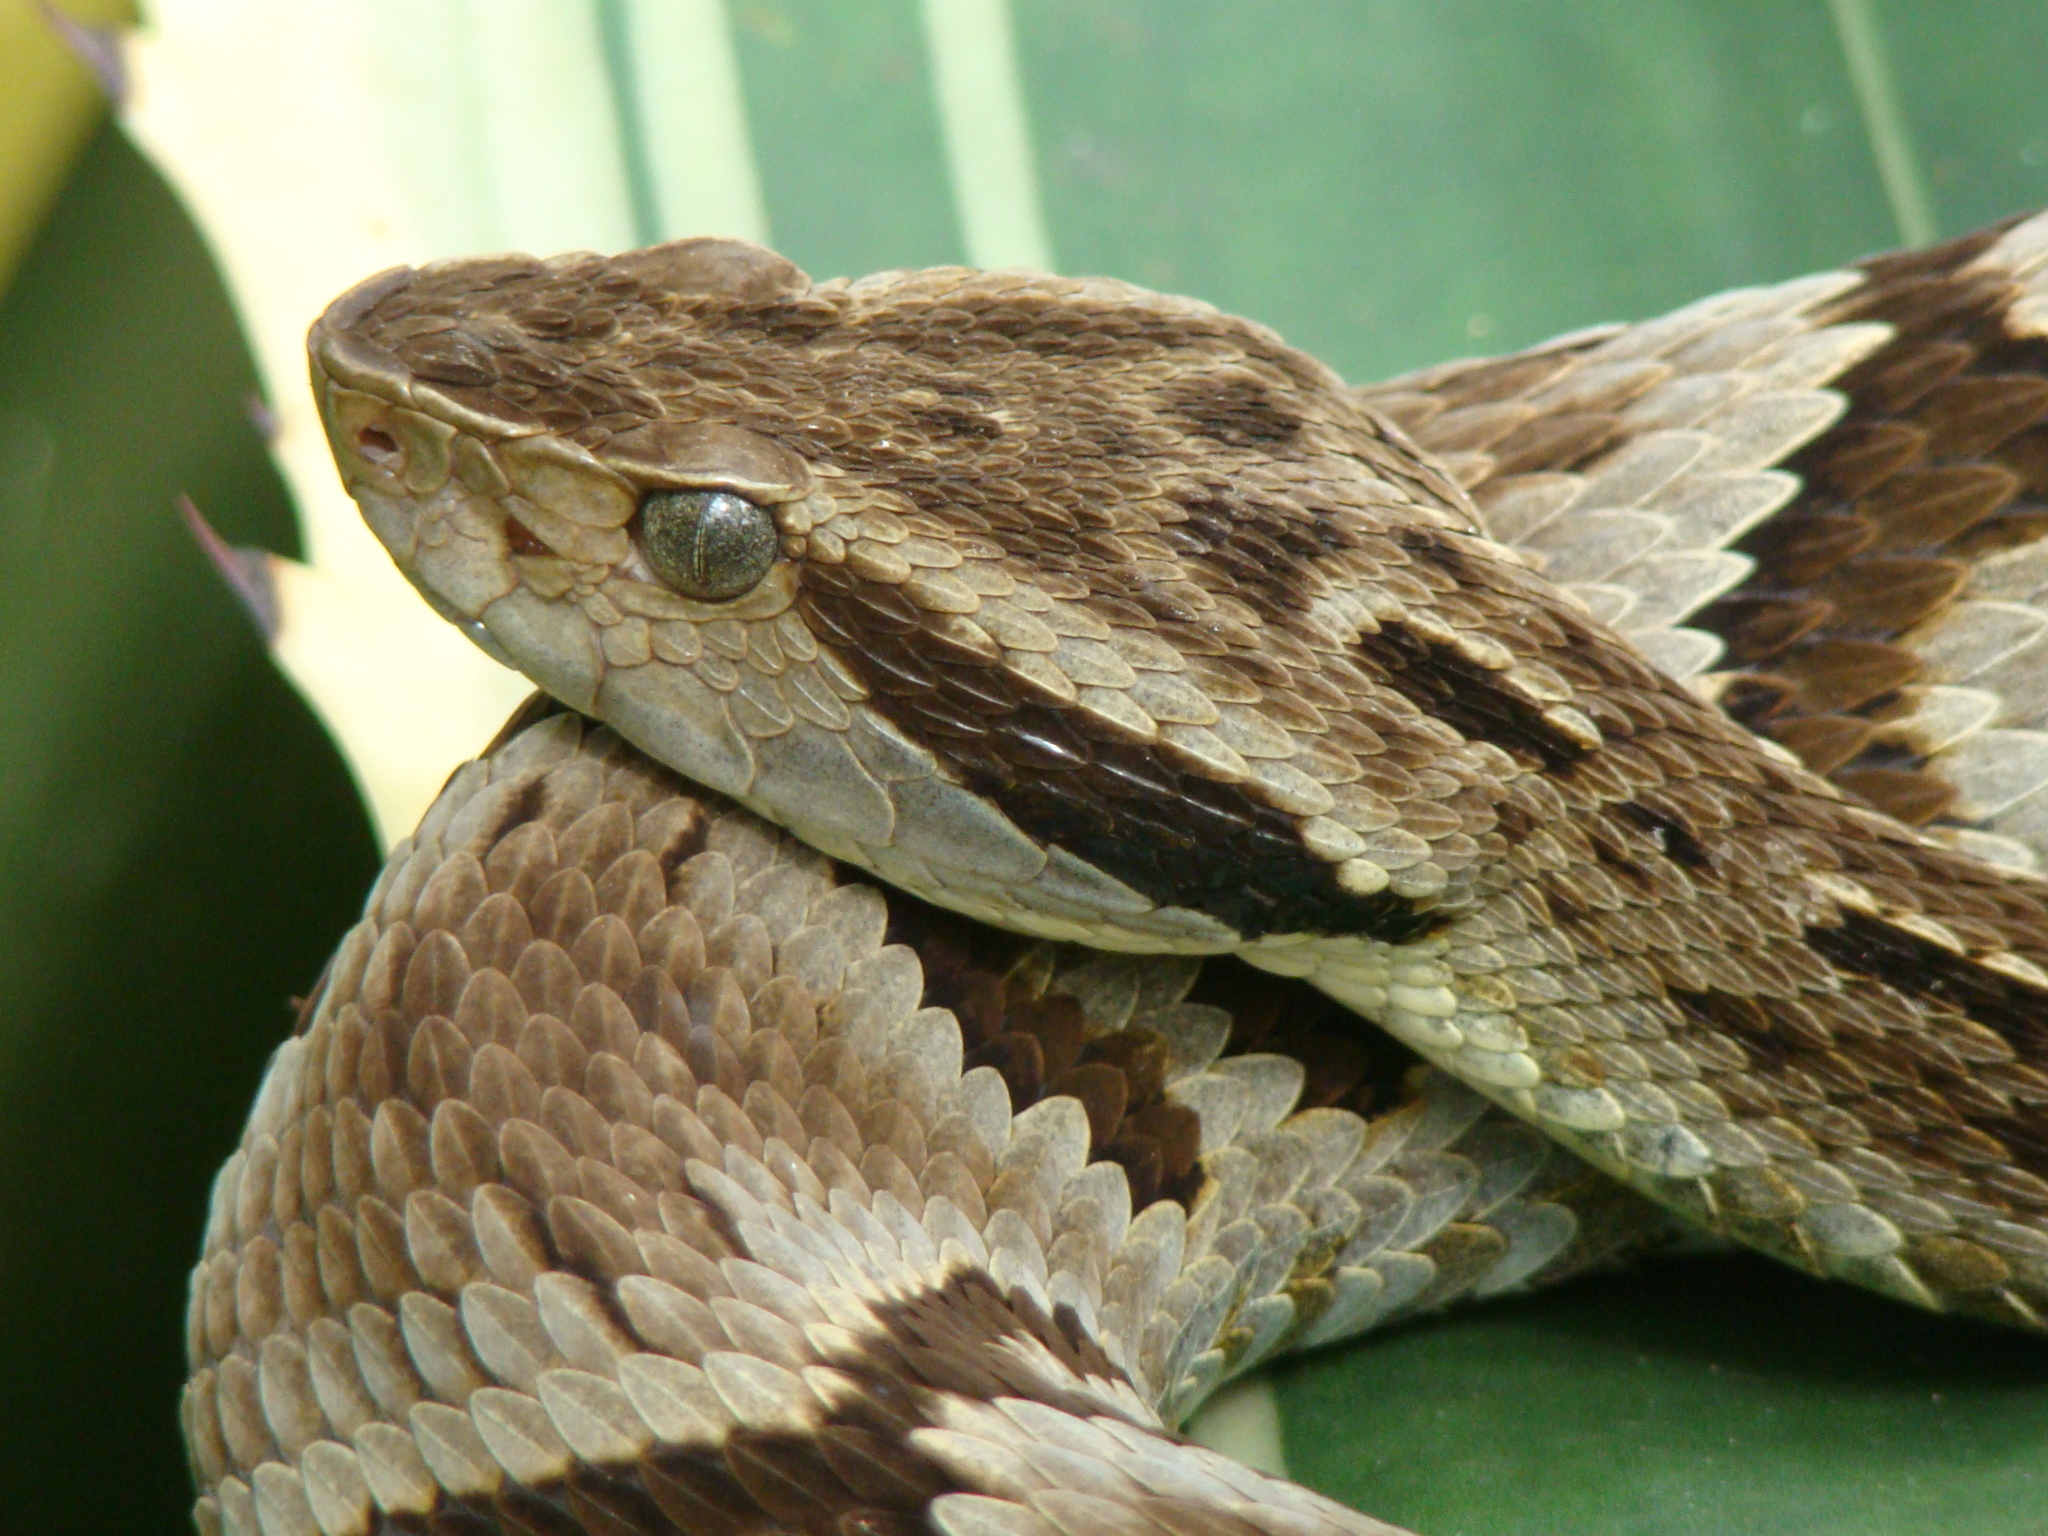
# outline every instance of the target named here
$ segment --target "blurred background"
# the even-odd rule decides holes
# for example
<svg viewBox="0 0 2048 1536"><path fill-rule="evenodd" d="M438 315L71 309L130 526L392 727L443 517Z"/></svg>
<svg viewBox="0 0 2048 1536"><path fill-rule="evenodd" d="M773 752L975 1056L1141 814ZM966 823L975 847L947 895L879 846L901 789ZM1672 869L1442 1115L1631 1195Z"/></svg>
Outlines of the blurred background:
<svg viewBox="0 0 2048 1536"><path fill-rule="evenodd" d="M232 1145L258 1071L425 784L485 739L504 684L474 672L428 678L411 721L336 747L369 683L345 664L410 631L367 599L302 607L292 686L177 521L174 500L188 494L231 542L311 558L335 592L374 582L338 524L318 522L318 464L293 452L295 339L322 298L386 261L508 246L613 248L699 231L764 237L817 276L966 260L1115 275L1251 314L1361 380L1953 233L2048 200L2048 7L2036 0L785 0L379 0L274 9L251 0L147 4L135 38L90 33L130 82L123 114L28 0L0 0L0 1164L0 1529L184 1532L191 1496L174 1427L185 1283L212 1171ZM1291 1475L1383 1517L1430 1532L2038 1532L2048 1485L2048 1349L1809 1283L1755 1260L1717 1258L1660 1265L1425 1325L1275 1371L1271 1395ZM81 23L135 23L127 6L64 0ZM376 765L417 746L409 780Z"/></svg>

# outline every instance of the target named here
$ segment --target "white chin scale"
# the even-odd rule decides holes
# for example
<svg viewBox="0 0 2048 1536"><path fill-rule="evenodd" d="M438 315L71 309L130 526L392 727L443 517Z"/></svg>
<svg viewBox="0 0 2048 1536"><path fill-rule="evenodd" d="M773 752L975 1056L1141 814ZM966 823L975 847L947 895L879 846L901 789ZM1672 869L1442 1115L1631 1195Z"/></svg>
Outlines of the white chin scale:
<svg viewBox="0 0 2048 1536"><path fill-rule="evenodd" d="M686 666L642 667L606 672L593 711L639 747L694 781L729 795L833 857L868 870L921 898L1014 931L1124 951L1214 953L1235 948L1240 938L1230 927L1200 913L1163 906L1063 850L1041 846L987 800L945 777L932 754L862 708L842 730L800 719L773 735L750 736L736 725L725 694L707 686Z"/></svg>

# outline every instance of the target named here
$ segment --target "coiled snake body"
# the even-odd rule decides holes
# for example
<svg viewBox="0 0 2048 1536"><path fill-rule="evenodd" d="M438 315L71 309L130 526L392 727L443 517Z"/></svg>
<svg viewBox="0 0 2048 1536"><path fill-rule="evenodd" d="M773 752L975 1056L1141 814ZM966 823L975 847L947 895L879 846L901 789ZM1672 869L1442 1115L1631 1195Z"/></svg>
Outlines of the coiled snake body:
<svg viewBox="0 0 2048 1536"><path fill-rule="evenodd" d="M2032 871L2047 828L2048 218L1357 392L1251 323L1114 283L948 269L820 284L756 247L695 240L616 257L492 258L382 274L336 303L312 333L313 375L343 472L375 531L430 602L569 707L536 707L453 781L382 879L271 1070L217 1195L192 1298L185 1419L206 1530L938 1531L953 1536L1388 1529L1171 1434L1215 1384L1265 1358L1458 1298L1549 1280L1688 1223L1907 1300L2038 1329L2048 1288L2048 889Z"/></svg>

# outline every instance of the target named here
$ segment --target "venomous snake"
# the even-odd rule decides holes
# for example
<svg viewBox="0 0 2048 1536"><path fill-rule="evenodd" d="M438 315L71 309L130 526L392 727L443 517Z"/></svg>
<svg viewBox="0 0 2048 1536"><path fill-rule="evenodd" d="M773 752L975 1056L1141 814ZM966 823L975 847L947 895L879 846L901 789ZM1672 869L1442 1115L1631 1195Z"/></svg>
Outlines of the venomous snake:
<svg viewBox="0 0 2048 1536"><path fill-rule="evenodd" d="M2048 1295L2048 812L2048 217L1357 390L1254 324L1116 282L946 269L819 283L758 247L699 239L623 255L460 260L378 275L335 303L311 334L314 385L350 492L427 601L545 689L402 842L272 1065L216 1193L191 1296L184 1420L205 1532L447 1531L1302 1536L1391 1528L1179 1439L1173 1428L1218 1383L1262 1360L1452 1301L1547 1281L1691 1227L1914 1303L2041 1329Z"/></svg>

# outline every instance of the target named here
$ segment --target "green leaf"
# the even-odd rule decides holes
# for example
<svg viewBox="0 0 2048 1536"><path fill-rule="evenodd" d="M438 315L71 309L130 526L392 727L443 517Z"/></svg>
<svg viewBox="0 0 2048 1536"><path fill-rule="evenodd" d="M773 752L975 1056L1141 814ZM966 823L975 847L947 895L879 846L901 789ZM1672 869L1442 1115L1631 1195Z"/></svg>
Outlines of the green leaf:
<svg viewBox="0 0 2048 1536"><path fill-rule="evenodd" d="M188 492L231 541L295 549L290 510L244 407L255 379L205 252L165 188L111 127L93 140L0 311L0 541L6 564L0 607L0 1402L0 1485L8 1488L7 1530L188 1532L192 1491L174 1426L183 1362L185 1291L213 1173L233 1145L265 1057L290 1028L289 998L308 989L375 870L368 829L341 765L179 523L174 498Z"/></svg>
<svg viewBox="0 0 2048 1536"><path fill-rule="evenodd" d="M1729 1532L1797 1532L1820 1536L1900 1536L1933 1532L2034 1536L2048 1471L2048 1345L1806 1279L1760 1258L1713 1255L1671 1260L1565 1287L1545 1297L1482 1308L1281 1366L1274 1374L1290 1474L1325 1493L1432 1536L1509 1532L1526 1536L1720 1536Z"/></svg>

